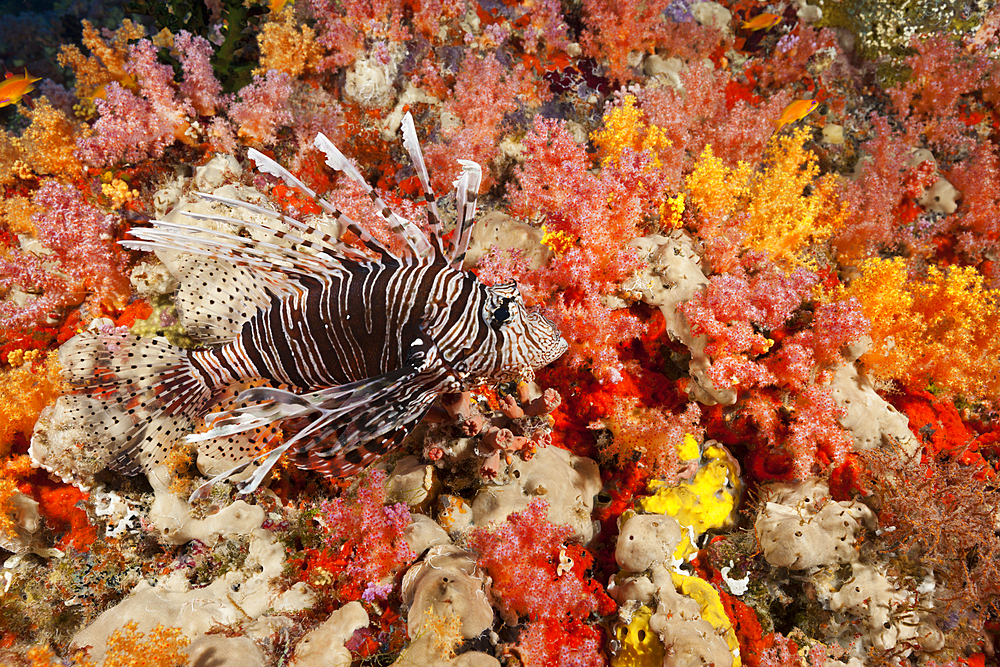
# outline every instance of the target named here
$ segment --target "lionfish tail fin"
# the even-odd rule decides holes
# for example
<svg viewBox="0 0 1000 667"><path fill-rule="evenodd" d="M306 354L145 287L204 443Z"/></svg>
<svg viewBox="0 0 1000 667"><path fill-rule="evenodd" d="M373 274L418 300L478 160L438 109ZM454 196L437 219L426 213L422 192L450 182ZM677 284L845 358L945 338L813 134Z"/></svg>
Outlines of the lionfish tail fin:
<svg viewBox="0 0 1000 667"><path fill-rule="evenodd" d="M94 454L107 461L107 467L127 475L134 475L163 463L182 435L187 432L212 400L214 393L191 363L186 350L170 345L164 338L142 338L128 333L106 329L80 333L61 347L60 356L64 377L76 393L66 397L71 417L76 416L81 424L87 424L96 442Z"/></svg>

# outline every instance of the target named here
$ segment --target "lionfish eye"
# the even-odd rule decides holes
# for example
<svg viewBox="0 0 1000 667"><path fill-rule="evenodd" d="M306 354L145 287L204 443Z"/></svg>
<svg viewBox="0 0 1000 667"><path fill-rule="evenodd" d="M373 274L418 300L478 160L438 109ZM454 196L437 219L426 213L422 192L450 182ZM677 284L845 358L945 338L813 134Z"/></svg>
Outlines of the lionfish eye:
<svg viewBox="0 0 1000 667"><path fill-rule="evenodd" d="M493 311L490 323L492 329L499 331L502 326L511 320L509 305L515 299L508 297L502 297L500 305Z"/></svg>

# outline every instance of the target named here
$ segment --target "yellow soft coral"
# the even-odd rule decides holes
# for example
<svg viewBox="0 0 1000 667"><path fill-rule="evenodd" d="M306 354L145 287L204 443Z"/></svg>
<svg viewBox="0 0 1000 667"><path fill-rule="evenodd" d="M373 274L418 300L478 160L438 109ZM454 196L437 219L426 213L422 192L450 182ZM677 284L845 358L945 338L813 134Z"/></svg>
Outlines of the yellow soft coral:
<svg viewBox="0 0 1000 667"><path fill-rule="evenodd" d="M804 147L809 135L806 131L799 130L787 135L774 136L764 157L764 169L755 171L742 162L732 169L714 156L710 146L706 147L685 183L703 225L714 226L729 224L739 225L747 237L745 244L767 254L770 259L787 267L810 264L806 252L809 245L825 241L843 223L846 208L838 197L836 177L832 175L818 176L819 168L816 156Z"/></svg>
<svg viewBox="0 0 1000 667"><path fill-rule="evenodd" d="M17 157L31 173L37 176L48 175L60 176L70 179L76 178L82 171L82 165L74 155L77 140L88 132L82 129L63 112L51 106L46 97L42 96L36 100L34 109L26 113L30 124L19 137L10 140L17 153Z"/></svg>
<svg viewBox="0 0 1000 667"><path fill-rule="evenodd" d="M64 390L57 355L51 352L43 361L35 363L25 363L0 373L0 395L3 399L0 403L0 455L4 455L10 448L16 435L20 434L29 437L40 412Z"/></svg>
<svg viewBox="0 0 1000 667"><path fill-rule="evenodd" d="M182 651L191 641L182 634L181 628L166 628L162 625L157 625L147 634L138 631L138 624L134 621L129 621L122 628L111 635L107 641L107 652L103 667L182 667L189 664L188 658Z"/></svg>
<svg viewBox="0 0 1000 667"><path fill-rule="evenodd" d="M661 205L659 213L663 223L663 227L667 229L680 227L682 223L682 217L686 207L685 198L685 193L680 193L675 196L667 198Z"/></svg>
<svg viewBox="0 0 1000 667"><path fill-rule="evenodd" d="M139 192L135 189L130 190L128 185L125 181L115 178L107 183L102 183L101 188L104 195L110 199L113 208L120 208L127 202L139 196Z"/></svg>
<svg viewBox="0 0 1000 667"><path fill-rule="evenodd" d="M871 321L872 347L861 359L876 377L897 379L912 388L925 388L931 382L946 392L995 397L1000 390L1000 340L997 336L995 323L1000 317L1000 291L987 288L983 276L973 267L928 268L925 277L911 277L903 258L885 259L873 258L860 265L860 274L840 295L857 297L867 318Z"/></svg>
<svg viewBox="0 0 1000 667"><path fill-rule="evenodd" d="M315 41L316 31L306 24L297 25L294 14L290 7L280 13L281 21L271 21L264 25L258 38L261 55L260 60L260 67L255 70L255 74L262 74L271 69L285 72L295 78L307 71L314 71L323 56L323 47Z"/></svg>
<svg viewBox="0 0 1000 667"><path fill-rule="evenodd" d="M748 235L747 241L750 246L763 251L776 262L788 265L807 263L803 261L802 252L807 244L825 241L843 223L846 213L845 204L838 199L837 178L833 173L818 178L819 170L817 156L803 147L810 134L805 130L797 130L789 135L777 135L772 139L765 156L766 168L751 179L744 230Z"/></svg>
<svg viewBox="0 0 1000 667"><path fill-rule="evenodd" d="M561 256L574 247L576 243L576 239L562 231L553 231L549 230L543 225L541 229L543 236L541 243L551 249L556 256Z"/></svg>
<svg viewBox="0 0 1000 667"><path fill-rule="evenodd" d="M628 148L640 153L646 153L651 157L651 168L659 168L662 164L659 155L659 151L672 145L661 128L645 122L643 112L635 107L636 99L633 95L626 95L621 106L615 107L603 117L603 128L592 133L591 138L600 149L602 166L617 164L623 152Z"/></svg>
<svg viewBox="0 0 1000 667"><path fill-rule="evenodd" d="M706 146L698 159L692 172L685 180L685 185L688 189L690 201L697 209L698 215L704 218L722 222L729 219L735 212L741 202L748 194L748 183L751 173L749 166L741 161L735 169L727 167L721 159L715 157L711 144Z"/></svg>

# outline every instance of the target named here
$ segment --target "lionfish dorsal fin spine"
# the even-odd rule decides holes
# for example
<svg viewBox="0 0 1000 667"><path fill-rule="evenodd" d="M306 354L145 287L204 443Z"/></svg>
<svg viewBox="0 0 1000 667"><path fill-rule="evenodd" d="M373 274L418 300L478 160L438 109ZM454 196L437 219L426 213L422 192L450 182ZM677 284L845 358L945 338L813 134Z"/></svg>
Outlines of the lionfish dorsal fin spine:
<svg viewBox="0 0 1000 667"><path fill-rule="evenodd" d="M293 284L298 278L337 269L336 265L288 247L251 239L217 230L212 230L164 221L156 221L157 227L131 230L133 238L122 242L126 247L147 251L161 251L189 253L224 261L236 266L246 267L258 271L272 293L283 294L299 289L297 283ZM205 216L198 214L185 214L192 218L238 224L243 221L217 216Z"/></svg>
<svg viewBox="0 0 1000 667"><path fill-rule="evenodd" d="M274 160L255 149L251 148L248 152L248 156L255 164L259 171L272 175L279 178L284 181L287 186L298 188L324 208L330 207L331 205L318 197L317 193L306 185L302 180L298 178Z"/></svg>
<svg viewBox="0 0 1000 667"><path fill-rule="evenodd" d="M444 252L442 241L444 231L436 201L436 196L430 184L428 172L423 158L422 151L411 114L407 112L403 117L401 127L404 147L407 151L423 191L423 197L428 206L428 218L434 242L443 256Z"/></svg>
<svg viewBox="0 0 1000 667"><path fill-rule="evenodd" d="M451 258L453 268L461 270L469 244L477 206L478 193L482 178L482 173L480 165L472 160L457 160L462 167L461 174L455 183L458 215Z"/></svg>
<svg viewBox="0 0 1000 667"><path fill-rule="evenodd" d="M317 193L275 161L252 148L248 154L260 171L281 178L287 185L298 188L306 194L328 214L332 216L343 229L358 225L329 202L319 197ZM348 176L364 185L371 196L373 191L353 166L321 132L316 138L315 145L328 155L327 164L334 168L345 172ZM400 263L401 259L380 244L366 231L358 235L368 248L392 261ZM334 167L334 162L345 166L344 168ZM331 157L330 149L335 152L335 156ZM383 202L382 207L387 209Z"/></svg>
<svg viewBox="0 0 1000 667"><path fill-rule="evenodd" d="M388 223L393 232L397 234L404 242L409 252L419 260L423 260L432 254L432 246L420 229L411 221L394 213L354 166L324 134L319 133L314 140L314 146L323 152L327 157L326 164L330 167L345 174L363 188L375 206L376 213Z"/></svg>
<svg viewBox="0 0 1000 667"><path fill-rule="evenodd" d="M258 225L257 227L272 232L297 244L313 249L319 256L330 259L332 263L337 264L344 258L355 261L365 262L371 259L362 252L344 243L313 226L297 219L248 202L212 194L197 192L198 196L206 200L220 203L236 208L241 208L268 218L281 221L291 229L299 231L298 235L268 226ZM341 230L356 225L354 221L335 208L331 215L338 224ZM242 221L237 221L233 224L252 226ZM388 253L384 248L378 247L377 252Z"/></svg>

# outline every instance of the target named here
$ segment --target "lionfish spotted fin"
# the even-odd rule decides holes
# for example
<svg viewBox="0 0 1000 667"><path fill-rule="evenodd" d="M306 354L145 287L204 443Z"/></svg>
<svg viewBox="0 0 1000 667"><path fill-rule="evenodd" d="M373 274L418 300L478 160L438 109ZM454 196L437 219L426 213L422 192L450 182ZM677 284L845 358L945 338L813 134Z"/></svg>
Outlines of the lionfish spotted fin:
<svg viewBox="0 0 1000 667"><path fill-rule="evenodd" d="M185 279L176 292L174 302L179 318L188 334L205 344L222 344L230 342L238 336L242 327L259 309L267 306L271 300L272 288L249 268L210 258L184 261Z"/></svg>
<svg viewBox="0 0 1000 667"><path fill-rule="evenodd" d="M178 438L188 431L212 400L214 393L190 362L185 351L170 345L164 338L144 338L113 331L85 331L66 342L60 350L60 360L65 375L77 394L69 396L69 414L90 425L109 467L126 475L132 475L163 463Z"/></svg>

